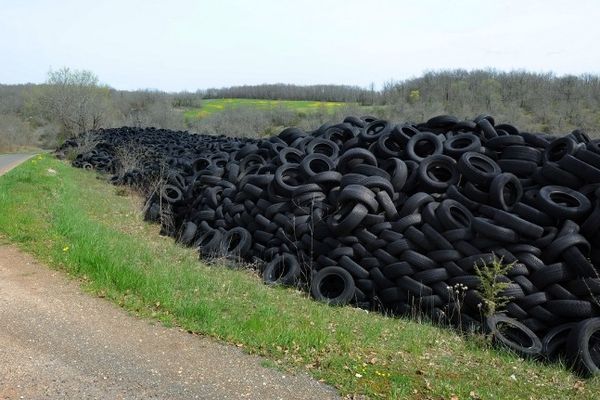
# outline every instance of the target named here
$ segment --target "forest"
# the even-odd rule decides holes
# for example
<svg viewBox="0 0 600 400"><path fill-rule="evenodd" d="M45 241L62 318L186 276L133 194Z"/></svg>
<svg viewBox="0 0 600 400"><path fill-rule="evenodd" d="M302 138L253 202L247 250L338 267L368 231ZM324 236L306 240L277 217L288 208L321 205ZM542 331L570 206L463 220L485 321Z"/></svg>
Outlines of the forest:
<svg viewBox="0 0 600 400"><path fill-rule="evenodd" d="M283 127L292 125L309 130L329 121L338 121L344 114L373 115L379 118L397 121L421 121L438 114L449 114L471 119L482 113L493 115L497 121L510 122L522 129L532 132L566 132L580 127L593 136L600 136L600 77L592 74L559 76L553 74L522 71L503 72L492 70L449 70L428 72L417 78L386 82L376 89L374 84L367 88L343 85L316 85L270 84L196 90L192 92L171 93L153 90L124 91L115 89L105 84L91 71L62 68L49 72L44 84L0 85L0 148L4 151L27 146L54 147L68 137L75 136L92 129L126 126L150 126L203 133L248 136L272 134ZM296 101L343 102L344 107L324 107L311 111L295 109L287 106L255 107L246 103L234 109L227 109L197 118L186 117L188 110L202 110L207 101L224 98L254 99Z"/></svg>

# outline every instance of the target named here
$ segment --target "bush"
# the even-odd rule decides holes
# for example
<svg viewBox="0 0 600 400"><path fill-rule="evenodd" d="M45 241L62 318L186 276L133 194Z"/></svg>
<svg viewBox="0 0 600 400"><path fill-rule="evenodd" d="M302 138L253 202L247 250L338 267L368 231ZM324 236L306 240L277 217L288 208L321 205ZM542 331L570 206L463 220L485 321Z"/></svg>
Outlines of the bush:
<svg viewBox="0 0 600 400"><path fill-rule="evenodd" d="M279 127L287 125L294 125L298 117L294 112L284 107L278 107L267 110L263 110L252 107L241 106L236 108L226 109L220 112L212 114L200 120L192 122L190 128L194 131L204 134L233 136L242 137L259 137L271 134Z"/></svg>
<svg viewBox="0 0 600 400"><path fill-rule="evenodd" d="M30 125L15 114L0 114L0 151L13 151L25 146L35 146L38 142Z"/></svg>

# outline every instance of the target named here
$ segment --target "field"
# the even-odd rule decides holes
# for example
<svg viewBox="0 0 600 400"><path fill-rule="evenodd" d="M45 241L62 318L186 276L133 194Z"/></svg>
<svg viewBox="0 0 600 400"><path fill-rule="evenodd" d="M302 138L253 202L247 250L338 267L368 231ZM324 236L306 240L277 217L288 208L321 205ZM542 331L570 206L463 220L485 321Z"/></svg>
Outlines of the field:
<svg viewBox="0 0 600 400"><path fill-rule="evenodd" d="M0 235L55 268L63 270L77 278L90 293L106 298L139 315L239 346L248 352L266 356L265 365L292 371L305 370L315 377L336 386L343 395L365 395L371 398L518 399L529 398L542 399L594 399L600 389L600 378L583 381L560 366L524 360L510 353L492 348L484 337L457 334L445 328L439 328L422 321L392 318L347 307L337 308L315 302L299 290L266 287L252 270L227 268L218 263L208 265L198 261L195 251L178 246L169 238L158 236L158 227L141 221L139 200L125 189L108 185L92 173L75 169L44 154L35 158L0 178Z"/></svg>
<svg viewBox="0 0 600 400"><path fill-rule="evenodd" d="M187 109L183 112L186 119L200 119L208 116L214 113L228 109L243 107L249 107L261 110L265 110L283 107L293 111L306 113L311 112L322 111L329 112L339 107L346 105L346 103L338 102L303 101L281 100L242 99L240 98L229 98L225 99L210 99L202 100L202 107Z"/></svg>

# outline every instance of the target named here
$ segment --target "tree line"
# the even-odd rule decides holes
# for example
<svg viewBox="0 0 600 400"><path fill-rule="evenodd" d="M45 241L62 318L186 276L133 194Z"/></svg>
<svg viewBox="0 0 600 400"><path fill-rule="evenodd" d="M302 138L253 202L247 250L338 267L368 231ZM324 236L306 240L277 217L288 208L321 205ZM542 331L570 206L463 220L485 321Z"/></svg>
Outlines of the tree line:
<svg viewBox="0 0 600 400"><path fill-rule="evenodd" d="M352 102L367 103L372 97L372 91L357 86L339 85L299 85L278 83L278 84L247 85L222 88L215 88L207 89L201 92L204 98L210 99L217 98L242 98L259 99L282 100L301 100L316 101L339 102Z"/></svg>
<svg viewBox="0 0 600 400"><path fill-rule="evenodd" d="M403 115L420 120L436 113L445 113L466 117L481 113L488 113L532 131L554 132L580 128L599 133L600 123L600 76L591 74L558 76L550 73L535 73L523 71L502 72L491 70L470 71L460 70L428 72L421 77L400 82L387 82L379 93L378 103L389 106L391 115Z"/></svg>
<svg viewBox="0 0 600 400"><path fill-rule="evenodd" d="M66 138L93 129L124 126L151 126L179 130L187 129L183 115L178 109L186 107L201 107L201 94L187 92L171 93L147 90L130 91L116 90L106 85L101 84L97 76L91 71L63 68L49 71L46 82L42 84L0 85L0 151L26 146L36 146L53 147Z"/></svg>
<svg viewBox="0 0 600 400"><path fill-rule="evenodd" d="M283 126L296 125L306 129L314 128L320 123L340 121L343 113L368 114L396 121L423 121L436 114L451 114L463 118L471 118L482 113L492 114L499 121L511 122L520 128L534 132L564 132L580 127L594 135L600 136L600 76L591 74L559 76L549 73L535 73L524 71L503 72L492 70L454 70L429 72L417 78L387 82L378 90L345 85L310 85L274 84L252 85L174 93L147 90L129 91L116 90L100 83L98 77L90 71L62 68L50 72L44 84L0 85L0 151L15 147L41 144L51 148L67 137L93 129L122 126L152 126L177 130L187 129L203 133L257 135L274 133ZM345 102L348 106L331 112L297 113L283 107L266 110L247 108L213 114L201 120L185 120L183 110L190 108L201 108L203 101L211 98L247 98L285 100L300 100Z"/></svg>

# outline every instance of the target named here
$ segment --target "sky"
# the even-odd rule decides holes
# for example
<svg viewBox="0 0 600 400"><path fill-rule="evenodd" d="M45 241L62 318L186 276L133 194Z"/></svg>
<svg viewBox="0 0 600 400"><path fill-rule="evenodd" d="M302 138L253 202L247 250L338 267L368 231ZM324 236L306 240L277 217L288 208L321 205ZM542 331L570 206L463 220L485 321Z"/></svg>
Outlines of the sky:
<svg viewBox="0 0 600 400"><path fill-rule="evenodd" d="M566 74L600 73L600 0L542 1L484 0L424 1L380 0L168 0L0 0L0 83L42 83L50 69L67 68L92 70L103 83L117 89L155 89L167 91L195 90L236 85L270 83L319 84L325 83L380 87L386 81L414 78L429 70L493 68L500 71L520 70Z"/></svg>

